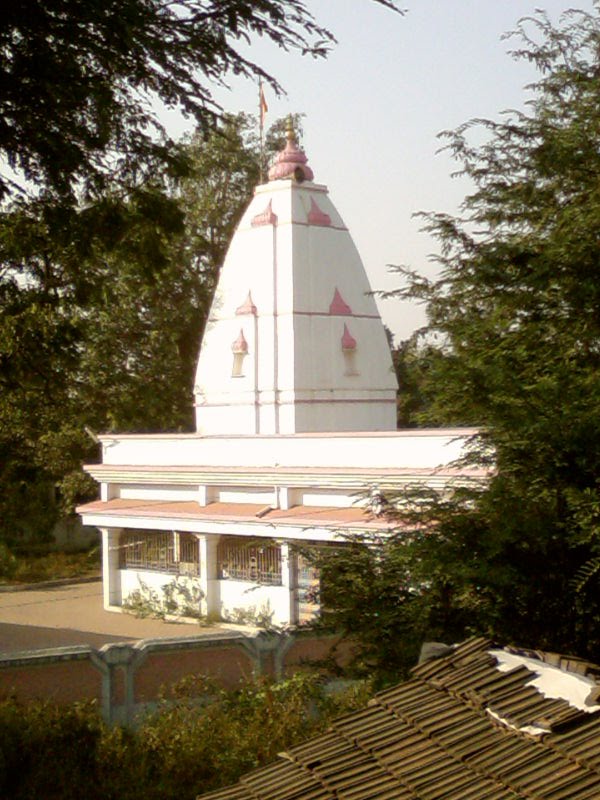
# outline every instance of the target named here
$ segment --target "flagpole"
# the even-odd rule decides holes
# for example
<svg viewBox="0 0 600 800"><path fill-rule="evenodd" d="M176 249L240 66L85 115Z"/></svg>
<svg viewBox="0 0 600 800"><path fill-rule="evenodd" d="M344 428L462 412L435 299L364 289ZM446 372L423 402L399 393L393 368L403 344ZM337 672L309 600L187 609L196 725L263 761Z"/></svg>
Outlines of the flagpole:
<svg viewBox="0 0 600 800"><path fill-rule="evenodd" d="M264 94L262 80L262 78L259 78L259 125L260 147L260 160L259 169L260 183L262 183L264 178L263 172L264 156L264 121L268 108Z"/></svg>
<svg viewBox="0 0 600 800"><path fill-rule="evenodd" d="M262 78L258 78L258 120L259 118L258 128L260 139L260 155L259 174L260 184L263 180L264 142L263 139L263 112L262 101L263 97L262 88Z"/></svg>

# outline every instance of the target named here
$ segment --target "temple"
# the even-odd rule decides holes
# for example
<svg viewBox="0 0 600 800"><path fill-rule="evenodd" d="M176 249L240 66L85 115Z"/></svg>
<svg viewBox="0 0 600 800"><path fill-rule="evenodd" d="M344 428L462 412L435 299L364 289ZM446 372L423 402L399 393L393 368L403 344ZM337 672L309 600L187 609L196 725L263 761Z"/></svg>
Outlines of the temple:
<svg viewBox="0 0 600 800"><path fill-rule="evenodd" d="M303 623L318 612L315 589L319 578L294 545L326 546L352 532L385 532L390 526L372 498L415 482L442 488L465 474L453 466L472 430L396 430L396 381L388 342L360 256L343 221L329 197L327 187L314 181L313 173L290 128L286 144L271 167L267 184L259 185L234 234L222 268L199 355L195 389L196 434L101 435L102 463L85 467L101 485L101 499L78 508L84 523L101 529L105 608L117 610L146 603L184 614L241 622L267 621L279 625Z"/></svg>

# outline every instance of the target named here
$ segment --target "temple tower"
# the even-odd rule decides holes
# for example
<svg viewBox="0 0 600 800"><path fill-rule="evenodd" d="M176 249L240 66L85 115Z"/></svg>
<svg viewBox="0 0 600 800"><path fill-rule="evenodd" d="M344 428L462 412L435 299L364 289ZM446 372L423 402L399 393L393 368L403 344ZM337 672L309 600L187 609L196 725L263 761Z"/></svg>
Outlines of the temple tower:
<svg viewBox="0 0 600 800"><path fill-rule="evenodd" d="M198 360L195 390L197 432L208 435L395 430L396 426L396 382L388 342L361 259L346 226L329 197L327 187L314 182L312 170L289 127L285 148L278 154L266 184L259 185L236 230L222 268Z"/></svg>

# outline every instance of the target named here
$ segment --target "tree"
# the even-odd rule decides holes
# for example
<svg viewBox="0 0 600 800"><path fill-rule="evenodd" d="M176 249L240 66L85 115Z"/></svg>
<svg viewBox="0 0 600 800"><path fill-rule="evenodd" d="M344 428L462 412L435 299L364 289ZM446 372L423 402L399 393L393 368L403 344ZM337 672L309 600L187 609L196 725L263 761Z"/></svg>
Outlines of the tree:
<svg viewBox="0 0 600 800"><path fill-rule="evenodd" d="M162 0L106 0L86 4L73 0L26 0L5 5L0 28L0 151L16 174L0 178L0 198L16 192L50 193L64 198L95 197L111 182L138 183L153 174L159 164L178 174L182 171L184 154L167 135L155 112L157 104L179 109L207 131L221 112L210 89L233 74L266 80L279 92L278 82L238 49L256 36L266 37L285 50L295 49L314 56L323 56L334 39L330 32L317 24L301 0L177 0L176 4ZM392 0L376 0L393 9Z"/></svg>
<svg viewBox="0 0 600 800"><path fill-rule="evenodd" d="M94 196L105 188L107 177L140 181L140 172L149 177L159 162L179 170L182 152L166 135L151 105L157 101L169 107L177 107L208 129L220 111L211 94L211 83L222 82L229 73L265 78L277 89L278 83L239 51L236 46L256 35L268 37L279 46L323 56L334 36L317 24L300 0L249 2L245 0L180 0L175 4L157 0L83 4L69 0L31 0L5 8L0 37L2 88L0 95L0 150L25 181L66 197L81 189ZM0 193L6 194L17 188L17 181L1 180Z"/></svg>
<svg viewBox="0 0 600 800"><path fill-rule="evenodd" d="M398 346L391 346L392 358L400 390L397 399L397 424L399 428L429 427L450 422L454 424L463 424L476 421L458 417L449 420L447 416L438 415L434 408L436 393L436 383L432 378L438 371L437 362L447 357L442 349L427 341L421 341L419 334L400 342Z"/></svg>
<svg viewBox="0 0 600 800"><path fill-rule="evenodd" d="M408 285L400 295L428 302L428 334L440 343L443 357L431 360L430 385L436 388L433 410L444 421L477 421L481 428L470 460L494 469L487 485L459 490L451 497L406 495L395 499L403 528L385 544L384 551L370 551L376 571L392 556L402 566L391 580L411 589L396 618L398 636L408 623L424 637L455 639L474 631L521 643L600 659L600 492L600 115L597 102L600 91L600 8L590 13L569 11L555 28L542 12L519 23L516 57L531 60L541 73L525 112L511 112L503 122L474 121L447 135L449 146L474 186L458 218L437 214L427 216L427 227L441 242L440 278L432 282L407 271ZM471 145L468 138L477 122L480 144ZM342 601L359 609L360 597L350 600L347 592ZM372 658L384 655L371 645Z"/></svg>
<svg viewBox="0 0 600 800"><path fill-rule="evenodd" d="M157 218L151 214L146 225L146 210L136 225L133 217L125 224L123 245L104 255L100 270L108 264L110 280L96 282L103 287L88 313L88 337L82 368L86 376L84 412L89 423L101 430L126 431L191 429L193 422L192 386L200 340L220 267L233 232L250 198L258 176L258 149L252 120L244 115L224 116L218 127L205 137L198 132L184 143L191 163L190 174L166 187L173 210L172 228L155 237ZM157 214L164 223L166 218L162 202L157 203Z"/></svg>

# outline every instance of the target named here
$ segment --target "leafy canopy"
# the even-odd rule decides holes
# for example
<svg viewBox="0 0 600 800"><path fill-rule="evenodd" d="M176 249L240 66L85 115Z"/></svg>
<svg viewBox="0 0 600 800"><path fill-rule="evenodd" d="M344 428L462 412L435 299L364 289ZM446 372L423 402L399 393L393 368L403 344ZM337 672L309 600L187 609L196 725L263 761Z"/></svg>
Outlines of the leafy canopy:
<svg viewBox="0 0 600 800"><path fill-rule="evenodd" d="M176 173L182 171L182 152L166 133L155 112L162 105L194 118L205 130L211 126L221 110L213 97L212 88L232 75L266 79L276 91L282 91L277 81L246 55L244 47L256 37L270 39L277 47L323 57L335 37L315 21L302 0L99 0L86 3L79 0L26 0L4 4L0 31L0 152L14 173L0 177L0 199L14 193L47 191L67 198L78 192L94 197L105 188L109 178L130 183L151 176L157 165L166 165ZM392 0L376 0L393 9Z"/></svg>

